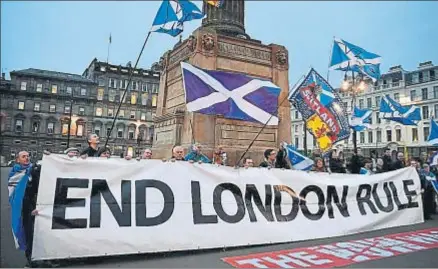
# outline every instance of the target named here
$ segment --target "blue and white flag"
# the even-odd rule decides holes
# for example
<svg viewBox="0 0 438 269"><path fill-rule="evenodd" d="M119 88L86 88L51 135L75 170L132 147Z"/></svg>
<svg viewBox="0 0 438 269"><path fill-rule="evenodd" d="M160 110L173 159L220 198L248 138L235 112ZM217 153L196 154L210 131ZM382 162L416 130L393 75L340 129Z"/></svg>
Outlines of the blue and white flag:
<svg viewBox="0 0 438 269"><path fill-rule="evenodd" d="M437 195L438 195L438 181L437 180L434 180L430 181Z"/></svg>
<svg viewBox="0 0 438 269"><path fill-rule="evenodd" d="M361 73L367 76L375 82L380 76L380 70L381 56L367 51L362 48L355 45L339 38L335 38L333 46L331 59L330 64L330 68L343 71L351 71Z"/></svg>
<svg viewBox="0 0 438 269"><path fill-rule="evenodd" d="M204 18L204 14L195 4L188 0L163 0L163 1L152 24L151 32L156 32L168 34L175 37L179 35L183 30L183 23L189 21Z"/></svg>
<svg viewBox="0 0 438 269"><path fill-rule="evenodd" d="M428 139L428 141L427 141L429 145L438 145L438 124L433 120L435 119L431 118L430 127L430 131Z"/></svg>
<svg viewBox="0 0 438 269"><path fill-rule="evenodd" d="M379 115L380 118L391 120L400 123L404 125L417 125L417 121L421 120L421 115L420 108L414 105L409 105L403 106L399 103L389 97L389 95L384 95L381 99Z"/></svg>
<svg viewBox="0 0 438 269"><path fill-rule="evenodd" d="M371 175L371 171L370 171L367 169L363 167L360 169L360 174L363 175Z"/></svg>
<svg viewBox="0 0 438 269"><path fill-rule="evenodd" d="M354 130L359 132L364 130L365 129L370 128L371 118L372 114L372 110L368 109L360 109L356 107L354 107L353 115L351 116L350 123L350 127Z"/></svg>
<svg viewBox="0 0 438 269"><path fill-rule="evenodd" d="M310 171L314 164L314 161L311 159L299 153L293 145L287 145L285 146L286 152L286 154L290 161L293 168L297 170Z"/></svg>
<svg viewBox="0 0 438 269"><path fill-rule="evenodd" d="M183 83L187 107L187 111L211 115L223 115L225 118L256 122L269 125L278 125L278 119L277 115L278 105L278 99L281 89L270 81L255 78L246 75L228 72L208 70L201 69L181 61Z"/></svg>
<svg viewBox="0 0 438 269"><path fill-rule="evenodd" d="M24 166L17 164L15 164L9 174L8 181L9 201L11 208L11 222L12 230L16 248L25 251L26 249L26 241L25 232L23 226L22 214L23 202L24 197L28 182L31 181L30 170L31 172L32 165Z"/></svg>

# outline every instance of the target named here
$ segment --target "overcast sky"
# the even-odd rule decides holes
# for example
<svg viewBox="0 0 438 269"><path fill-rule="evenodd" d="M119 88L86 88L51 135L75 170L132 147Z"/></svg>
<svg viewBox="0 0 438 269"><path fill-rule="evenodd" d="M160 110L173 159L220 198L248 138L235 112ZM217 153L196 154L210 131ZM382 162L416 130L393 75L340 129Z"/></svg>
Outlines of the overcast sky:
<svg viewBox="0 0 438 269"><path fill-rule="evenodd" d="M379 1L372 2L346 1L335 2L321 1L246 1L246 30L250 36L266 44L275 43L283 45L289 50L290 72L290 84L293 84L312 66L325 77L334 35L382 56L382 72L386 72L390 66L401 64L407 70L416 69L419 62L431 60L438 65L438 2L434 1L385 2ZM3 72L28 68L35 68L81 74L94 57L106 61L108 38L112 33L112 42L110 50L110 63L124 65L129 61L135 62L145 36L151 25L161 1L114 1L106 2L78 1L74 2L56 1L41 2L35 1L1 1L1 67ZM179 39L166 35L156 33L152 35L140 62L141 67L148 68L167 50L172 48ZM185 38L202 23L198 20L186 23L183 38ZM334 87L339 86L341 74L331 71L330 81ZM196 1L201 8L202 2Z"/></svg>

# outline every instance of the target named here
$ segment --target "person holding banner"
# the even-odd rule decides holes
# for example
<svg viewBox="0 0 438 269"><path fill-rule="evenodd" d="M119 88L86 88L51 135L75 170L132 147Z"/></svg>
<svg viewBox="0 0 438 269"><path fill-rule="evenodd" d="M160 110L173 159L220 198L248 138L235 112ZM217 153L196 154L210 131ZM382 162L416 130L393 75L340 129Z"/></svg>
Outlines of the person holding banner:
<svg viewBox="0 0 438 269"><path fill-rule="evenodd" d="M210 163L211 163L210 159L203 154L202 152L202 148L200 144L194 144L193 146L192 144L191 150L185 157L184 159L187 161L197 162Z"/></svg>
<svg viewBox="0 0 438 269"><path fill-rule="evenodd" d="M89 146L83 151L80 154L82 158L91 157L98 157L98 150L99 150L98 146L99 142L99 136L98 138L97 134L89 134L87 138L87 141Z"/></svg>
<svg viewBox="0 0 438 269"><path fill-rule="evenodd" d="M184 156L184 151L182 147L178 145L176 146L174 146L172 150L172 157L171 161L185 161Z"/></svg>
<svg viewBox="0 0 438 269"><path fill-rule="evenodd" d="M316 172L327 172L327 171L324 165L323 159L319 157L316 157L314 161L315 164L311 171Z"/></svg>
<svg viewBox="0 0 438 269"><path fill-rule="evenodd" d="M276 166L277 152L273 149L266 149L264 153L264 161L260 163L259 167L275 168Z"/></svg>

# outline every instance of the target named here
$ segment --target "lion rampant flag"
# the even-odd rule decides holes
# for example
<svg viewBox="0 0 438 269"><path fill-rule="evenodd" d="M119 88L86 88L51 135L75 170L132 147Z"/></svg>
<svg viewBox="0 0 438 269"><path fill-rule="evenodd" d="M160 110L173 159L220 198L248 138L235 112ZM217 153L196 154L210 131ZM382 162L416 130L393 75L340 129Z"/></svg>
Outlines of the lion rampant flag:
<svg viewBox="0 0 438 269"><path fill-rule="evenodd" d="M314 115L306 122L307 128L315 137L317 142L320 149L324 152L328 150L332 147L332 141L329 135L330 131L329 127L328 126L318 115Z"/></svg>

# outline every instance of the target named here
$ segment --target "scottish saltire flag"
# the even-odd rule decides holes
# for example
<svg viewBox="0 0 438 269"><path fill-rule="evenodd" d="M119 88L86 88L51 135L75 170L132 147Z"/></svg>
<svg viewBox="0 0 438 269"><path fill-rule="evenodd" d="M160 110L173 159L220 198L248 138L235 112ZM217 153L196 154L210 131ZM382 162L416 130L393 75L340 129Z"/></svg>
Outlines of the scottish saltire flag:
<svg viewBox="0 0 438 269"><path fill-rule="evenodd" d="M299 170L308 171L312 168L314 164L313 160L299 153L293 145L286 145L285 147L286 151L286 155L290 161L291 164L294 169Z"/></svg>
<svg viewBox="0 0 438 269"><path fill-rule="evenodd" d="M340 98L338 94L330 85L326 80L313 69L311 69L306 77L299 86L292 90L290 97L290 101L302 115L306 122L306 126L310 133L315 137L319 147L323 153L329 150L334 143L348 138L350 134L350 128L347 115Z"/></svg>
<svg viewBox="0 0 438 269"><path fill-rule="evenodd" d="M368 109L360 109L356 107L354 107L353 114L351 117L350 122L350 127L354 130L359 132L364 130L370 127L371 118L372 114L372 110Z"/></svg>
<svg viewBox="0 0 438 269"><path fill-rule="evenodd" d="M438 180L433 180L431 181L430 181L436 193L438 194Z"/></svg>
<svg viewBox="0 0 438 269"><path fill-rule="evenodd" d="M259 79L241 74L220 71L206 70L195 67L187 63L181 62L183 82L185 93L187 108L188 111L211 115L223 115L225 118L256 122L269 125L278 125L278 120L277 114L278 106L278 99L281 89L270 81Z"/></svg>
<svg viewBox="0 0 438 269"><path fill-rule="evenodd" d="M163 0L163 1L157 13L152 25L151 32L156 32L168 34L175 37L180 34L183 30L183 23L189 21L204 18L204 14L195 4L188 0Z"/></svg>
<svg viewBox="0 0 438 269"><path fill-rule="evenodd" d="M367 51L362 48L355 45L339 38L335 38L333 46L331 59L330 63L329 68L344 71L351 71L361 73L369 77L375 82L380 76L380 70L381 56Z"/></svg>
<svg viewBox="0 0 438 269"><path fill-rule="evenodd" d="M207 3L216 7L221 7L223 4L225 0L206 0Z"/></svg>
<svg viewBox="0 0 438 269"><path fill-rule="evenodd" d="M18 164L15 164L9 174L8 181L9 201L11 208L11 222L12 230L16 248L25 251L26 249L26 239L22 219L22 214L23 200L28 182L31 181L30 173L32 166L31 164L25 167Z"/></svg>
<svg viewBox="0 0 438 269"><path fill-rule="evenodd" d="M431 118L430 127L430 131L428 139L428 141L427 141L429 145L438 145L438 125L433 118Z"/></svg>
<svg viewBox="0 0 438 269"><path fill-rule="evenodd" d="M367 169L363 167L360 169L360 173L358 174L365 175L371 175L371 171L370 171Z"/></svg>
<svg viewBox="0 0 438 269"><path fill-rule="evenodd" d="M385 119L391 120L400 123L404 125L417 125L417 121L421 120L421 115L420 108L414 105L409 105L403 106L399 103L389 97L389 95L386 95L381 98L380 108L380 112L379 117Z"/></svg>
<svg viewBox="0 0 438 269"><path fill-rule="evenodd" d="M436 151L429 159L429 164L432 166L437 166L438 164L438 151Z"/></svg>

